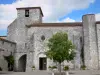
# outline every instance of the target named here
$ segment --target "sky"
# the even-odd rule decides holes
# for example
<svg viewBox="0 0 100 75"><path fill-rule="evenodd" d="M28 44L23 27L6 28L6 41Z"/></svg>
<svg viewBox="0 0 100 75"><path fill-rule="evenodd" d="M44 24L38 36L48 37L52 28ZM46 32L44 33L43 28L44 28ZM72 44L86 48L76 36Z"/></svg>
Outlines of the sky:
<svg viewBox="0 0 100 75"><path fill-rule="evenodd" d="M41 7L42 10L44 15L43 20L44 24L46 22L51 22L49 23L56 22L77 22L82 21L82 16L86 14L95 14L96 21L99 21L100 19L100 0L0 0L0 36L3 36L7 35L7 26L17 18L17 13L16 8L23 7Z"/></svg>

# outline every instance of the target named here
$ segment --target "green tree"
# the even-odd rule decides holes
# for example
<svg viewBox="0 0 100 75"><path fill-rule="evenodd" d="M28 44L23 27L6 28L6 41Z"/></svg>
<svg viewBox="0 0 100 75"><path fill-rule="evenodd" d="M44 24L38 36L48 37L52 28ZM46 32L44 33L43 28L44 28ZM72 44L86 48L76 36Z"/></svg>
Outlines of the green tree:
<svg viewBox="0 0 100 75"><path fill-rule="evenodd" d="M11 71L13 70L14 62L14 57L11 55L7 56L4 56L5 59L8 63L8 70Z"/></svg>
<svg viewBox="0 0 100 75"><path fill-rule="evenodd" d="M75 50L75 46L72 44L71 40L68 40L68 34L64 32L58 32L52 36L48 41L47 45L49 50L46 51L46 56L51 59L52 59L60 64L60 68L59 71L61 75L61 63L65 60L70 61L74 59L75 55L75 51L73 50Z"/></svg>

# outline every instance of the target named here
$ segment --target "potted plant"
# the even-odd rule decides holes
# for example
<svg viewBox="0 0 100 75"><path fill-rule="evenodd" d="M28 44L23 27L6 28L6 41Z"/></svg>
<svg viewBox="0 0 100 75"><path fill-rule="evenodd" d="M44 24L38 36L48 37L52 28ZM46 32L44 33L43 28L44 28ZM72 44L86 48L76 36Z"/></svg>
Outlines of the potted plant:
<svg viewBox="0 0 100 75"><path fill-rule="evenodd" d="M86 70L86 66L84 65L82 65L81 68L82 70Z"/></svg>
<svg viewBox="0 0 100 75"><path fill-rule="evenodd" d="M64 66L64 71L68 71L69 70L69 66Z"/></svg>
<svg viewBox="0 0 100 75"><path fill-rule="evenodd" d="M32 70L35 70L35 66L32 66Z"/></svg>
<svg viewBox="0 0 100 75"><path fill-rule="evenodd" d="M52 66L52 70L55 70L53 71L57 70L57 67L56 66Z"/></svg>
<svg viewBox="0 0 100 75"><path fill-rule="evenodd" d="M52 66L47 67L50 69L48 70L52 70Z"/></svg>
<svg viewBox="0 0 100 75"><path fill-rule="evenodd" d="M66 70L66 75L69 75L68 69L69 71L69 66L64 66L63 70L64 69L65 72Z"/></svg>

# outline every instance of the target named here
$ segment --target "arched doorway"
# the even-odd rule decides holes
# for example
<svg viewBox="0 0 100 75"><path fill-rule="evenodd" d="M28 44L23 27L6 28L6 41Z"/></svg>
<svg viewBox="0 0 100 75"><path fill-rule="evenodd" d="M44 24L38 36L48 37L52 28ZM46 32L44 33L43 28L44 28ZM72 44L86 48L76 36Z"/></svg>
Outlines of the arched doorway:
<svg viewBox="0 0 100 75"><path fill-rule="evenodd" d="M26 68L26 56L28 55L24 54L26 55L22 55L19 59L18 64L18 68L20 72L25 72Z"/></svg>

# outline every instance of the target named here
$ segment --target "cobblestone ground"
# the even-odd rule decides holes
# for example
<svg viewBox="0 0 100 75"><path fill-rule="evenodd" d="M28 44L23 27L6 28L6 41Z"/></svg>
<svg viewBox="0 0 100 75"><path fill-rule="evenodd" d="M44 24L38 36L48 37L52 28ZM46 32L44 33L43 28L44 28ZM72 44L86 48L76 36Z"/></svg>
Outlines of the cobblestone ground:
<svg viewBox="0 0 100 75"><path fill-rule="evenodd" d="M0 72L0 75L52 75L52 73L47 71L35 71L31 72ZM69 75L100 75L100 70L87 70L85 71L69 71Z"/></svg>

